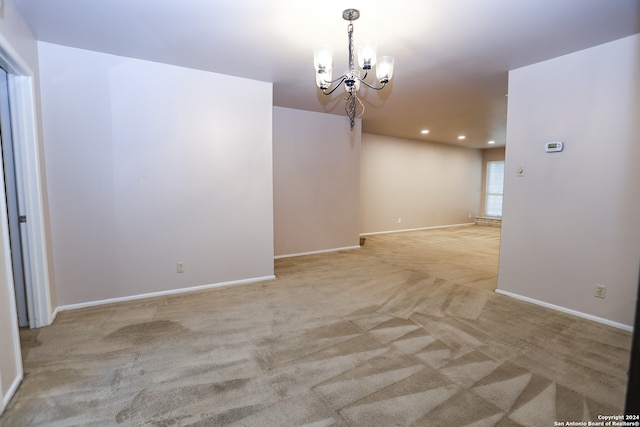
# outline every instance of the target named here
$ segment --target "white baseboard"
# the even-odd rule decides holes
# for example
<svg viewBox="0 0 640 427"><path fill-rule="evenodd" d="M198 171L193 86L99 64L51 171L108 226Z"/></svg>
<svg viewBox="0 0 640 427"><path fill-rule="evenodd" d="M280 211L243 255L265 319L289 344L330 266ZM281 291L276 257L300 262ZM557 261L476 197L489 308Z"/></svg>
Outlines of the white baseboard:
<svg viewBox="0 0 640 427"><path fill-rule="evenodd" d="M474 225L474 223L464 223L462 224L456 224L437 226L419 228L407 229L384 231L379 232L361 233L360 236L367 236L381 234L400 233L405 232L444 228L464 226ZM352 246L348 247L345 247L314 251L281 255L275 256L274 259L288 258L293 257L319 254L324 253L335 252L345 250L359 249L361 246Z"/></svg>
<svg viewBox="0 0 640 427"><path fill-rule="evenodd" d="M348 250L359 249L361 246L348 246L350 247L335 248L322 250L299 253L281 255L275 256L274 259L288 258L308 255L312 255L324 253L335 252L339 251Z"/></svg>
<svg viewBox="0 0 640 427"><path fill-rule="evenodd" d="M51 316L51 322L52 324L55 320L60 311L60 308L58 307L56 307L53 312Z"/></svg>
<svg viewBox="0 0 640 427"><path fill-rule="evenodd" d="M416 231L445 228L465 226L475 225L472 221L471 223L454 224L437 226L423 227L419 228L405 229L385 231L364 233L361 233L361 236L366 236L384 234L398 233Z"/></svg>
<svg viewBox="0 0 640 427"><path fill-rule="evenodd" d="M54 317L61 311L73 310L83 308L103 305L121 302L131 301L135 300L162 296L178 294L191 292L223 287L239 285L266 281L276 279L275 275L268 276L211 284L156 292L123 297L114 298L102 300L59 306L54 310Z"/></svg>
<svg viewBox="0 0 640 427"><path fill-rule="evenodd" d="M23 375L21 374L16 377L7 391L3 396L2 402L2 406L0 408L0 416L4 412L9 402L12 398L16 392L23 379Z"/></svg>
<svg viewBox="0 0 640 427"><path fill-rule="evenodd" d="M548 308L561 312L586 319L620 329L630 332L634 330L633 326L627 325L596 316L595 316L549 303L502 290L496 289L496 293L527 302Z"/></svg>

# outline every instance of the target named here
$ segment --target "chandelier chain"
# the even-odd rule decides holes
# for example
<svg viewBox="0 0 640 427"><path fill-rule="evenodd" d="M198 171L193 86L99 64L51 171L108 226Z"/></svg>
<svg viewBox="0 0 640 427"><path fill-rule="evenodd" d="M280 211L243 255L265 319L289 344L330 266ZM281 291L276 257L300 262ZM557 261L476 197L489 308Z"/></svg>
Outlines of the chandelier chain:
<svg viewBox="0 0 640 427"><path fill-rule="evenodd" d="M348 32L349 54L349 72L351 76L352 77L353 77L354 69L354 55L353 34L353 25L352 21L350 21L348 27Z"/></svg>

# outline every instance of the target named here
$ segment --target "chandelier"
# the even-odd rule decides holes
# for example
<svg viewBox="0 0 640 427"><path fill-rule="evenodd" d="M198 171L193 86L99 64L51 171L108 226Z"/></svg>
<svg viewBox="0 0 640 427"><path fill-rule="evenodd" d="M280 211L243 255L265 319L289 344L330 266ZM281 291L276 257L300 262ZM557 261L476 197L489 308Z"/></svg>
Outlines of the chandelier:
<svg viewBox="0 0 640 427"><path fill-rule="evenodd" d="M314 51L314 64L316 72L316 83L325 95L330 95L343 84L347 93L345 111L349 119L352 131L356 120L364 114L364 105L357 95L361 84L375 90L382 90L391 79L393 74L394 58L389 56L376 57L377 45L369 41L364 41L355 46L353 40L353 22L359 18L360 12L356 9L346 9L342 15L345 20L350 21L347 28L348 38L349 68L343 75L332 81L333 67L332 61L333 49L327 46L316 47ZM376 86L365 81L369 72L376 65L376 78L381 86ZM354 49L357 53L358 64L360 69L356 69L354 62ZM361 114L356 114L359 106Z"/></svg>

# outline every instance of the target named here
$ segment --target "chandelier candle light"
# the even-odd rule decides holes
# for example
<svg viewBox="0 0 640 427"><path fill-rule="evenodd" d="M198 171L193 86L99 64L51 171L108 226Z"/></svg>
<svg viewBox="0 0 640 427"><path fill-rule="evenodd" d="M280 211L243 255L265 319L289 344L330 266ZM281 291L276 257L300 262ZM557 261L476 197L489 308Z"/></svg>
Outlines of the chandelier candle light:
<svg viewBox="0 0 640 427"><path fill-rule="evenodd" d="M356 9L347 9L342 13L343 18L349 22L347 29L348 34L349 68L343 75L332 81L333 67L332 61L333 49L327 46L318 46L314 52L314 62L316 73L316 83L325 95L331 95L343 82L347 94L345 112L349 118L351 131L354 129L355 119L361 117L364 112L364 105L358 97L358 92L361 83L374 90L382 90L391 79L393 74L394 58L388 56L376 57L377 46L369 41L364 41L354 47L353 36L353 22L359 18L360 12ZM376 77L381 86L377 87L365 81L369 71L377 62ZM357 53L358 64L362 71L355 68L354 59L354 49ZM356 116L358 104L362 111Z"/></svg>

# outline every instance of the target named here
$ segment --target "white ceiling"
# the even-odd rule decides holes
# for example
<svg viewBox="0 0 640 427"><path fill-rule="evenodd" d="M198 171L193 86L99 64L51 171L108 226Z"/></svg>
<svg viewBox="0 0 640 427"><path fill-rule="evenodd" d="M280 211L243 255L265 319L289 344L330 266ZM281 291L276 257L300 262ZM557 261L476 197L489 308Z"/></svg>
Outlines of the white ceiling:
<svg viewBox="0 0 640 427"><path fill-rule="evenodd" d="M38 40L81 48L212 71L274 83L274 105L343 115L343 91L339 90L330 97L323 96L315 86L312 49L319 44L333 44L335 73L347 68L347 21L342 20L342 10L349 8L359 8L362 17L354 23L354 38L368 37L378 41L378 54L394 56L396 60L394 79L382 92L364 91L366 111L363 117L364 132L486 148L488 140L496 140L496 147L505 143L508 70L535 63L640 32L640 0L403 0L395 2L368 0L328 0L316 2L297 0L55 0L13 0ZM419 133L425 128L431 131L426 137ZM462 142L456 138L460 133L467 136Z"/></svg>

